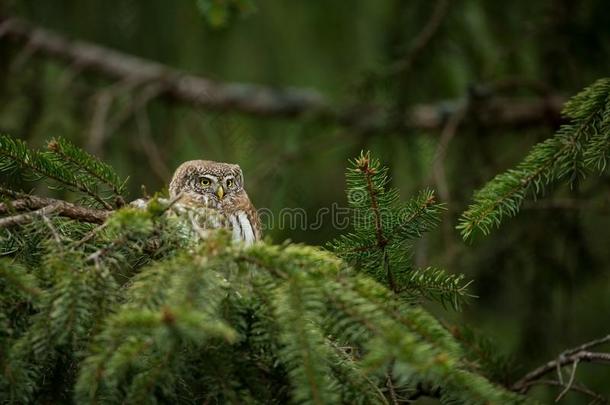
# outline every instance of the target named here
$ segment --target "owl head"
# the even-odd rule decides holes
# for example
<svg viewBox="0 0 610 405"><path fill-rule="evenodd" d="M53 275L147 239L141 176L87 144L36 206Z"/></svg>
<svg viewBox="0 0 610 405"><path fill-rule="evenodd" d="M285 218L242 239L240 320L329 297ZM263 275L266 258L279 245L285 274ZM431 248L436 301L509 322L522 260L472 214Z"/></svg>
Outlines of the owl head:
<svg viewBox="0 0 610 405"><path fill-rule="evenodd" d="M219 206L224 200L233 198L234 196L243 191L244 184L242 171L239 165L205 160L192 160L182 164L176 169L169 186L170 197L176 197L181 192L190 198L203 203L209 206Z"/></svg>

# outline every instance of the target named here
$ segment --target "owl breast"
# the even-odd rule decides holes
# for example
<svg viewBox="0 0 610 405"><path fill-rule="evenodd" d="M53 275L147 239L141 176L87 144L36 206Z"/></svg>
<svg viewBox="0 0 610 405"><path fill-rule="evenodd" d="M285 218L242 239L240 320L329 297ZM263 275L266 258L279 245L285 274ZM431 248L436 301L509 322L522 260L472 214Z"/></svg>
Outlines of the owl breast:
<svg viewBox="0 0 610 405"><path fill-rule="evenodd" d="M240 192L229 196L222 201L220 211L226 219L231 231L233 241L243 241L248 246L260 239L260 224L256 210L250 201L248 196L245 191L241 190Z"/></svg>
<svg viewBox="0 0 610 405"><path fill-rule="evenodd" d="M231 228L232 234L232 239L235 241L243 241L247 245L254 243L257 239L253 226L245 211L238 211L237 212L231 213L227 215L228 220Z"/></svg>

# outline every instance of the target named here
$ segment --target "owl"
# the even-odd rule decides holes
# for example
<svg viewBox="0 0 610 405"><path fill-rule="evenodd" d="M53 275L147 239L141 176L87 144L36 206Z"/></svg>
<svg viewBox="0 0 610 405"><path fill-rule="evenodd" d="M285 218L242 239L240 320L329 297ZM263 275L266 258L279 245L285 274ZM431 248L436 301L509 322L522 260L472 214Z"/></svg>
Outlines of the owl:
<svg viewBox="0 0 610 405"><path fill-rule="evenodd" d="M170 198L177 199L179 203L193 208L202 207L216 212L222 221L219 225L230 229L233 241L241 241L249 245L261 239L261 228L256 209L251 202L244 188L244 180L242 171L239 165L205 160L192 160L181 164L176 170L171 180L169 187Z"/></svg>

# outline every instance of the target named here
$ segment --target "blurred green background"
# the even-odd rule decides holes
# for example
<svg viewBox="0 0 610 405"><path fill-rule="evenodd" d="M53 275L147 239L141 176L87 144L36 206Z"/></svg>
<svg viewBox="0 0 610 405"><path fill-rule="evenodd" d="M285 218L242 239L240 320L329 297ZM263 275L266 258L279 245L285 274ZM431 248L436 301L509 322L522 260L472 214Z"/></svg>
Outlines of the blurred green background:
<svg viewBox="0 0 610 405"><path fill-rule="evenodd" d="M142 196L142 185L151 193L165 188L174 168L186 160L199 158L239 163L244 171L248 193L256 205L278 213L283 208L304 208L311 219L319 209L345 203L344 172L348 159L367 149L392 169L393 184L405 199L426 186L442 190L439 197L449 206L442 225L419 244L414 259L419 266L438 265L473 278L472 292L479 297L459 315L438 308L438 315L449 322L464 320L496 341L500 350L516 359L515 377L550 359L564 349L607 334L610 328L610 176L595 177L570 189L562 186L547 190L544 199L527 204L523 211L489 236L465 245L455 228L459 214L466 208L474 191L498 173L515 165L532 145L552 135L560 122L551 118L528 126L499 127L466 120L440 150L441 130L398 129L367 133L307 117L290 118L254 117L232 112L213 112L162 98L151 100L140 113L118 120L137 95L108 78L36 53L22 43L0 40L0 130L42 148L50 137L63 136L111 163L121 175L128 176L132 199ZM89 0L9 1L0 1L0 15L20 16L40 26L219 81L255 83L277 87L313 88L340 107L372 102L391 112L422 103L445 105L447 100L480 98L481 89L493 89L490 97L507 97L513 100L540 99L541 94L570 96L610 71L610 15L607 0L526 0L507 2L475 0L449 0L440 15L437 28L407 68L396 72L391 68L409 55L440 4L434 1L380 0L236 1L237 6L221 6L232 2L184 0ZM270 228L266 233L276 242L288 240L322 245L339 233L328 220L320 230ZM578 376L592 388L610 396L610 367L579 365ZM113 91L103 134L95 133L101 100ZM541 400L552 402L557 389L536 389ZM565 403L587 403L586 397L570 393ZM446 176L434 175L439 166Z"/></svg>

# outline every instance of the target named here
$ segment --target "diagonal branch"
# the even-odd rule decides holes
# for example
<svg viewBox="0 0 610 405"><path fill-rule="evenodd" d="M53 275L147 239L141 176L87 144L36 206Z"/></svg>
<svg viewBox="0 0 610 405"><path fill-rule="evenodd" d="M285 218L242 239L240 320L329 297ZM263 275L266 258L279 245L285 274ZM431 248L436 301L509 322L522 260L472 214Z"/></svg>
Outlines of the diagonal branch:
<svg viewBox="0 0 610 405"><path fill-rule="evenodd" d="M518 392L525 393L530 387L532 382L553 371L566 365L570 365L576 362L588 362L606 364L610 364L610 353L596 352L582 350L575 352L565 355L561 355L555 360L550 361L531 371L518 381L512 385L512 389Z"/></svg>
<svg viewBox="0 0 610 405"><path fill-rule="evenodd" d="M304 117L337 124L362 132L381 132L412 128L437 131L444 127L450 116L464 107L463 100L449 100L436 104L425 104L415 105L396 118L379 106L366 105L337 108L322 94L313 90L288 87L284 88L242 83L219 82L172 68L163 64L87 42L71 40L56 32L35 26L28 22L17 18L0 20L0 38L6 37L33 47L37 53L62 60L83 71L89 71L104 75L116 80L134 82L141 86L156 85L159 90L155 97L163 97L205 109L236 112L258 116L295 118ZM541 98L525 100L494 98L468 111L472 121L483 126L508 127L534 126L558 122L564 99L558 96L547 95Z"/></svg>

